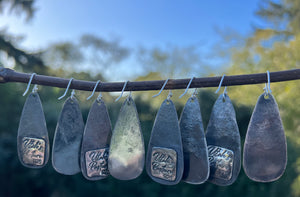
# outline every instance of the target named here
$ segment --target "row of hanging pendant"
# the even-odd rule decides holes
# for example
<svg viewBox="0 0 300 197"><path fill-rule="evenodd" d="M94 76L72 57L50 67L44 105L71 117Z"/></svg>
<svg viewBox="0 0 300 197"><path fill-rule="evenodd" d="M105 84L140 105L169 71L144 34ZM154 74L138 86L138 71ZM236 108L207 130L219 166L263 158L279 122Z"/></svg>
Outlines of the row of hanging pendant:
<svg viewBox="0 0 300 197"><path fill-rule="evenodd" d="M146 159L146 169L149 176L155 181L162 184L173 185L182 180L192 184L200 184L207 181L223 186L232 184L236 179L240 171L241 163L241 147L240 136L234 109L228 95L222 93L214 104L206 133L204 133L199 103L195 95L189 98L178 121L177 113L173 102L168 98L162 104L155 119L148 147ZM73 175L81 171L84 177L89 180L97 180L105 178L110 174L114 177L121 180L129 180L138 177L144 169L145 154L144 143L137 111L131 95L126 99L122 106L113 132L111 132L111 125L106 106L101 99L97 99L93 104L90 110L85 127L77 99L72 95L65 102L57 124L54 138L52 154L52 165L57 172L67 175ZM268 99L263 93L259 98L249 124L244 147L243 167L248 177L254 181L265 182L273 181L279 178L285 170L287 159L286 141L281 120L276 102L271 93L267 93ZM38 93L34 92L28 96L23 109L18 132L18 153L20 161L24 166L32 168L40 168L47 164L49 157L49 140L42 106Z"/></svg>

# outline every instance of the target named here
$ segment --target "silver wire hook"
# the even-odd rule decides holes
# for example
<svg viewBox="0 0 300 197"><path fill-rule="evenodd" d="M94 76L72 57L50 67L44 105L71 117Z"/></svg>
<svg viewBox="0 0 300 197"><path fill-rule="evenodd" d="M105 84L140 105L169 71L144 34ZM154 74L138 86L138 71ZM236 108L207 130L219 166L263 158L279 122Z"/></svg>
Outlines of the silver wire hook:
<svg viewBox="0 0 300 197"><path fill-rule="evenodd" d="M101 81L102 80L98 80L95 85L91 95L85 100L88 100L94 95L95 91L98 86L98 85ZM101 93L101 92L100 91L100 93Z"/></svg>
<svg viewBox="0 0 300 197"><path fill-rule="evenodd" d="M35 84L32 90L32 93L36 93L38 89L37 84Z"/></svg>
<svg viewBox="0 0 300 197"><path fill-rule="evenodd" d="M195 88L194 93L193 91L192 97L196 97L197 93L197 88Z"/></svg>
<svg viewBox="0 0 300 197"><path fill-rule="evenodd" d="M61 97L58 98L58 100L60 100L66 96L67 92L68 91L70 86L73 79L74 78L70 78L69 82L66 89L64 93ZM71 94L72 99L75 93L74 89Z"/></svg>
<svg viewBox="0 0 300 197"><path fill-rule="evenodd" d="M130 81L126 81L124 84L122 91L120 95L115 101L116 102L121 98L127 85L127 83Z"/></svg>
<svg viewBox="0 0 300 197"><path fill-rule="evenodd" d="M24 97L27 93L29 89L33 78L36 74L37 73L32 73L29 81L26 89L24 93L23 94Z"/></svg>
<svg viewBox="0 0 300 197"><path fill-rule="evenodd" d="M128 97L127 96L127 101L131 100L129 99L132 98L132 92L130 90Z"/></svg>
<svg viewBox="0 0 300 197"><path fill-rule="evenodd" d="M225 86L223 93L223 100L225 100L225 97L227 93L227 86Z"/></svg>
<svg viewBox="0 0 300 197"><path fill-rule="evenodd" d="M161 89L158 94L152 96L152 98L159 96L165 87L169 79L169 77L164 83Z"/></svg>
<svg viewBox="0 0 300 197"><path fill-rule="evenodd" d="M173 95L172 90L169 90L169 95L168 93L167 100L169 101Z"/></svg>
<svg viewBox="0 0 300 197"><path fill-rule="evenodd" d="M220 81L218 88L215 93L217 94L219 91L222 85L225 75L224 73ZM226 90L226 87L225 88Z"/></svg>
<svg viewBox="0 0 300 197"><path fill-rule="evenodd" d="M268 94L268 92L267 83L265 83L265 87L263 89L266 97Z"/></svg>
<svg viewBox="0 0 300 197"><path fill-rule="evenodd" d="M195 77L192 77L188 84L186 89L185 89L184 93L179 96L179 98L182 98L187 92L192 82Z"/></svg>
<svg viewBox="0 0 300 197"><path fill-rule="evenodd" d="M71 94L71 99L73 99L75 94L75 90L73 88Z"/></svg>
<svg viewBox="0 0 300 197"><path fill-rule="evenodd" d="M270 86L270 73L267 69L267 78L268 82L267 89L267 93L272 93Z"/></svg>
<svg viewBox="0 0 300 197"><path fill-rule="evenodd" d="M103 100L102 99L102 93L100 91L99 94L96 100L99 101Z"/></svg>
<svg viewBox="0 0 300 197"><path fill-rule="evenodd" d="M223 93L223 95L227 94L227 86L225 86Z"/></svg>

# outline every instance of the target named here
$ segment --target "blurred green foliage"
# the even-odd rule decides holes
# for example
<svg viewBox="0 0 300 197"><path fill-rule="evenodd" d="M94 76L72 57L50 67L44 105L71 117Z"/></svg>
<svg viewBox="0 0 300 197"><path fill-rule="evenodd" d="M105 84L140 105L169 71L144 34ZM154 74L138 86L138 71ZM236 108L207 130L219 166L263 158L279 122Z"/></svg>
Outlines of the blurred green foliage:
<svg viewBox="0 0 300 197"><path fill-rule="evenodd" d="M23 167L18 160L16 145L16 139L20 115L26 98L21 96L27 84L8 83L0 85L0 115L0 196L96 196L153 196L217 196L228 197L252 196L261 197L270 196L274 197L291 196L300 196L300 167L300 119L299 81L272 84L273 93L277 100L287 136L288 146L288 164L284 175L277 181L270 183L257 183L248 179L242 169L236 182L232 186L221 187L206 183L199 185L192 185L181 183L175 186L166 186L153 182L144 171L140 177L131 181L121 181L110 177L100 181L86 181L82 175L68 176L61 175L55 172L51 165L51 159L45 168L36 170ZM271 26L266 29L256 28L251 36L244 38L240 37L240 44L228 50L232 64L227 70L228 74L242 74L281 70L299 67L300 63L300 27L299 18L300 8L298 0L284 0L278 1L264 0L257 12L258 17L268 22ZM83 60L87 58L84 49L96 51L89 60L103 66L99 68L111 68L111 65L120 62L129 55L130 50L122 46L116 41L107 41L91 35L84 35L78 43L72 42L56 43L37 53L33 54L19 49L15 37L2 30L0 37L0 51L14 60L16 70L63 77L95 81L99 79L106 81L101 74L80 72L75 73L73 67L75 62L79 65ZM200 70L194 69L202 63L195 54L195 47L180 49L174 47L169 50L154 49L150 50L141 49L140 54L141 61L147 65L154 65L154 69L146 70L145 76L140 76L135 80L157 80L166 78L165 73L172 73L167 77L173 77L179 74L192 72L196 74ZM263 85L230 87L228 91L231 98L234 102L241 138L243 144L253 107L257 98L263 91ZM149 140L154 119L162 100L166 98L167 90L158 98L152 99L153 91L132 94L137 106L145 141L146 148ZM63 102L56 99L63 94L63 89L39 86L39 93L43 104L50 140L52 142L56 124ZM217 97L211 90L201 90L198 95L205 129L208 122L213 104ZM34 1L0 1L0 11L5 6L4 2L10 2L11 9L19 13L25 13L29 20L34 14ZM113 127L123 100L116 103L110 93L104 93L104 99L107 104ZM83 116L85 121L94 98L89 101L85 100L90 92L77 92L76 96L79 98ZM174 91L174 99L179 115L188 96L181 99L177 99L183 90ZM67 65L66 69L61 65Z"/></svg>

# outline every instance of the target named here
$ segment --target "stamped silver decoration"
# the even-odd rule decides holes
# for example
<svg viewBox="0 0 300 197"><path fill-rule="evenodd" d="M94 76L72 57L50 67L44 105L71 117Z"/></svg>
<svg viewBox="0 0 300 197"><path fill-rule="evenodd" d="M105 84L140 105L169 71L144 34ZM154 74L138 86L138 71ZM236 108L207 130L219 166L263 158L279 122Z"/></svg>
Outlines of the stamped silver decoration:
<svg viewBox="0 0 300 197"><path fill-rule="evenodd" d="M101 149L88 151L85 153L85 163L86 173L87 177L91 178L93 177L99 178L104 178L108 176L109 176L108 165L108 159L109 149L107 148L103 148L105 149Z"/></svg>
<svg viewBox="0 0 300 197"><path fill-rule="evenodd" d="M173 185L177 184L181 180L183 172L183 164L184 166L183 157L182 142L178 120L177 113L174 105L172 101L167 98L162 104L156 116L151 135L149 143L148 148L146 163L146 169L149 176L155 181L162 184L169 185ZM157 158L159 151L161 157ZM159 160L161 159L160 163L155 160ZM175 166L175 169L172 168Z"/></svg>
<svg viewBox="0 0 300 197"><path fill-rule="evenodd" d="M236 116L235 111L231 102L227 94L221 94L218 98L213 107L210 119L207 128L206 136L207 144L209 148L210 168L210 175L208 181L217 185L224 186L230 185L235 181L239 174L241 165L241 149L240 136L238 126L236 120Z"/></svg>
<svg viewBox="0 0 300 197"><path fill-rule="evenodd" d="M82 138L84 127L82 116L77 99L74 97L69 97L65 102L58 121L56 128L53 142L52 161L53 168L58 172L62 174L69 175L73 175L80 172L80 154Z"/></svg>
<svg viewBox="0 0 300 197"><path fill-rule="evenodd" d="M97 99L93 104L90 110L86 123L82 141L81 150L81 170L84 177L89 180L99 180L105 178L109 175L108 168L108 150L111 138L111 124L107 109L103 101Z"/></svg>
<svg viewBox="0 0 300 197"><path fill-rule="evenodd" d="M209 145L208 147L209 155L209 159L210 165L214 171L211 171L212 176L216 178L220 178L226 180L230 180L232 176L233 161L234 155L233 151L232 151L228 149L216 146Z"/></svg>
<svg viewBox="0 0 300 197"><path fill-rule="evenodd" d="M188 183L193 184L200 184L204 182L208 179L209 173L209 169L208 152L206 140L204 132L200 107L198 100L195 96L191 96L193 97L189 98L181 114L180 120L179 122L182 139L184 158L184 170L182 180Z"/></svg>
<svg viewBox="0 0 300 197"><path fill-rule="evenodd" d="M48 161L49 155L49 146L48 131L47 131L45 119L43 111L42 106L38 93L32 92L28 97L24 105L21 117L18 131L17 144L18 154L20 162L25 166L31 168L40 168L46 165Z"/></svg>
<svg viewBox="0 0 300 197"><path fill-rule="evenodd" d="M38 166L43 165L44 161L45 146L45 142L43 139L31 138L27 137L23 137L22 142L22 146L21 150L23 158L23 161L25 164L34 165Z"/></svg>
<svg viewBox="0 0 300 197"><path fill-rule="evenodd" d="M244 147L244 153L243 164L244 170L247 176L251 179L255 181L262 182L270 182L279 179L284 172L286 167L287 161L287 148L285 135L277 104L274 98L270 92L267 99L265 98L265 94L263 94L259 97L251 118L246 136Z"/></svg>
<svg viewBox="0 0 300 197"><path fill-rule="evenodd" d="M176 177L176 171L177 165L176 167L177 161L177 152L172 149L164 148L154 147L152 148L151 163L151 174L155 177L171 181L174 181Z"/></svg>
<svg viewBox="0 0 300 197"><path fill-rule="evenodd" d="M121 180L129 180L137 178L142 172L144 167L145 153L143 136L141 130L140 122L135 104L131 96L129 96L125 101L122 106L112 135L109 153L108 166L110 174L114 177Z"/></svg>

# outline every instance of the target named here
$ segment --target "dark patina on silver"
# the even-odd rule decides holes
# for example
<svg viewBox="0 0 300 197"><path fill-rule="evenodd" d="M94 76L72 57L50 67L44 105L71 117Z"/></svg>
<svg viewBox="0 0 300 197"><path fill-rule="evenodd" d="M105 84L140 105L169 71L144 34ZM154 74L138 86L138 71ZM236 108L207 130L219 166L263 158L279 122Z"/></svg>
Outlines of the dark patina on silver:
<svg viewBox="0 0 300 197"><path fill-rule="evenodd" d="M267 98L265 98L265 93L259 97L251 118L246 136L244 147L244 153L243 164L244 170L247 176L251 179L255 181L262 182L269 182L274 181L280 178L284 172L286 167L287 161L287 148L285 135L277 104L274 98L271 93L268 93Z"/></svg>
<svg viewBox="0 0 300 197"><path fill-rule="evenodd" d="M172 149L157 147L153 147L152 149L151 162L151 174L155 177L171 181L174 181L176 177L177 152Z"/></svg>
<svg viewBox="0 0 300 197"><path fill-rule="evenodd" d="M208 147L210 147L209 156L212 162L210 162L210 175L208 181L217 185L224 186L231 185L237 178L239 174L241 165L241 147L240 136L238 126L236 120L236 116L234 108L227 94L221 94L216 101L213 107L210 119L207 128L206 138Z"/></svg>
<svg viewBox="0 0 300 197"><path fill-rule="evenodd" d="M56 128L53 142L52 161L53 168L58 172L62 174L69 175L73 175L80 172L80 154L82 138L83 133L84 129L84 124L82 116L78 102L75 97L69 97L65 102L58 121Z"/></svg>
<svg viewBox="0 0 300 197"><path fill-rule="evenodd" d="M189 98L181 114L180 121L180 128L182 139L184 158L184 170L182 180L188 183L193 184L200 184L204 182L208 179L209 175L209 170L210 170L208 158L208 152L206 140L204 132L200 107L198 100L195 96L191 96L193 97Z"/></svg>
<svg viewBox="0 0 300 197"><path fill-rule="evenodd" d="M162 184L169 185L173 185L177 184L181 180L183 172L183 166L184 164L183 159L183 155L181 135L178 120L177 113L174 105L172 101L167 98L162 104L156 116L152 131L151 136L149 143L148 148L146 163L146 169L149 176L155 181ZM154 150L160 150L170 155L174 155L175 151L177 156L175 167L176 165L176 169L171 174L171 178L166 179L161 175L155 171L153 171L153 156ZM166 165L164 166L162 162L159 166L163 168L159 171L168 171L170 166Z"/></svg>
<svg viewBox="0 0 300 197"><path fill-rule="evenodd" d="M108 168L108 150L111 138L111 123L107 109L103 101L97 99L93 104L90 110L85 127L82 141L81 150L81 170L84 177L89 180L99 180L105 178L109 175Z"/></svg>
<svg viewBox="0 0 300 197"><path fill-rule="evenodd" d="M42 106L38 93L34 92L35 93L30 93L24 105L19 125L17 141L18 156L21 163L25 166L31 168L40 168L46 165L48 161L49 155L49 143L48 132L46 127L46 123Z"/></svg>
<svg viewBox="0 0 300 197"><path fill-rule="evenodd" d="M110 146L108 164L109 171L112 176L118 179L123 180L129 180L137 178L142 172L144 167L145 157L145 153L144 142L139 119L136 107L134 101L130 95L125 101L122 106L112 135Z"/></svg>

